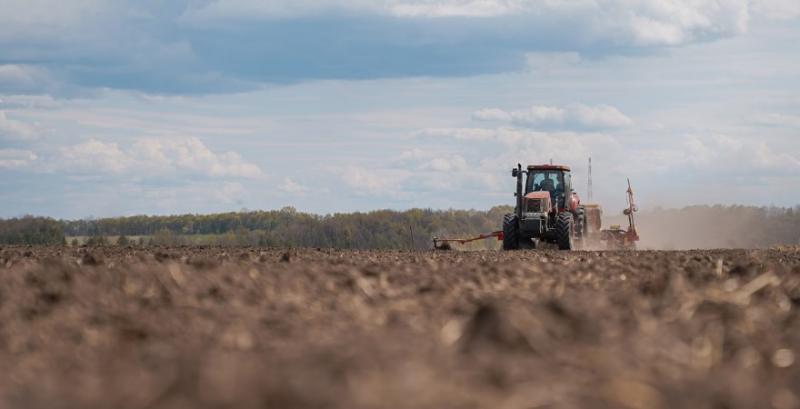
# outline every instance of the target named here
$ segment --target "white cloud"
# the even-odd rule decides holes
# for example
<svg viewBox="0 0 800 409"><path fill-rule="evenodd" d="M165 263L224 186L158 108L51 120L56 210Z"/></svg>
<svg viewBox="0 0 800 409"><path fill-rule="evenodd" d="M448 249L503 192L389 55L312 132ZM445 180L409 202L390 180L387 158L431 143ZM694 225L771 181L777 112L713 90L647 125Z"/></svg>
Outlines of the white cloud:
<svg viewBox="0 0 800 409"><path fill-rule="evenodd" d="M0 85L17 84L21 83L25 84L32 85L37 81L37 73L41 71L38 68L24 65L8 64L0 65Z"/></svg>
<svg viewBox="0 0 800 409"><path fill-rule="evenodd" d="M756 0L752 2L751 8L757 13L773 19L784 20L792 19L800 17L800 3L796 0Z"/></svg>
<svg viewBox="0 0 800 409"><path fill-rule="evenodd" d="M0 96L0 109L52 109L62 107L63 103L49 95L28 95L20 94L18 95L4 95Z"/></svg>
<svg viewBox="0 0 800 409"><path fill-rule="evenodd" d="M62 148L60 167L75 170L118 173L132 172L138 175L146 175L182 172L210 177L225 177L258 178L264 176L259 167L242 159L240 155L234 152L214 153L197 138L186 138L174 140L161 140L150 138L138 139L129 149L124 149L115 143L107 143L93 139L73 146Z"/></svg>
<svg viewBox="0 0 800 409"><path fill-rule="evenodd" d="M420 148L412 148L414 149L407 150L401 153L398 158L401 161L416 161L420 160L429 159L433 155L430 151L424 150Z"/></svg>
<svg viewBox="0 0 800 409"><path fill-rule="evenodd" d="M64 161L59 165L71 169L77 169L95 171L99 173L103 172L119 173L128 170L132 170L134 166L133 160L129 155L122 151L116 143L106 143L93 139L83 143L61 149L62 156L61 160Z"/></svg>
<svg viewBox="0 0 800 409"><path fill-rule="evenodd" d="M569 129L575 128L582 129L599 129L618 128L631 125L633 121L613 106L607 105L590 106L581 104L574 104L563 107L549 106L534 106L525 110L507 111L495 108L482 109L473 114L474 119L482 121L489 121L510 123L519 126Z"/></svg>
<svg viewBox="0 0 800 409"><path fill-rule="evenodd" d="M474 113L473 117L478 120L486 121L513 122L527 124L533 124L547 122L557 122L559 123L564 121L565 113L563 109L557 107L541 106L532 106L529 110L521 111L507 111L495 108L489 108L480 110Z"/></svg>
<svg viewBox="0 0 800 409"><path fill-rule="evenodd" d="M241 202L241 198L246 195L247 192L244 186L238 182L227 182L222 184L221 188L214 191L209 194L219 202L229 204Z"/></svg>
<svg viewBox="0 0 800 409"><path fill-rule="evenodd" d="M462 156L455 154L451 154L445 156L433 158L429 161L422 165L422 169L426 169L439 172L443 172L464 171L467 167L466 161Z"/></svg>
<svg viewBox="0 0 800 409"><path fill-rule="evenodd" d="M438 153L430 151L426 151L419 148L414 148L400 154L398 160L399 164L410 167L417 170L423 170L437 172L446 172L463 171L467 169L467 163L464 157L458 154L450 153Z"/></svg>
<svg viewBox="0 0 800 409"><path fill-rule="evenodd" d="M378 194L396 199L407 199L417 197L422 193L482 189L496 187L487 181L494 182L494 178L483 169L472 168L462 155L448 152L435 151L418 148L412 148L374 167L359 165L351 165L341 169L339 173L346 186L361 194Z"/></svg>
<svg viewBox="0 0 800 409"><path fill-rule="evenodd" d="M303 194L309 191L309 188L296 182L289 177L285 177L282 182L278 185L278 189L284 192L292 194Z"/></svg>
<svg viewBox="0 0 800 409"><path fill-rule="evenodd" d="M109 215L119 215L122 209L128 208L128 203L143 199L148 207L157 212L174 212L176 208L183 205L187 212L197 212L208 206L212 208L230 210L230 205L242 206L245 199L249 197L250 193L242 183L229 181L211 180L209 181L198 181L177 185L159 186L131 184L123 184L110 191L101 191L101 200L108 203ZM113 200L108 199L109 195L114 196ZM138 213L134 209L133 213Z"/></svg>
<svg viewBox="0 0 800 409"><path fill-rule="evenodd" d="M608 105L586 106L588 105L576 104L578 105L568 106L568 115L580 124L592 128L618 128L631 125L633 121L613 106Z"/></svg>
<svg viewBox="0 0 800 409"><path fill-rule="evenodd" d="M750 15L748 2L744 0L727 0L723 2L711 0L704 1L686 0L663 1L659 0L641 0L632 2L628 4L616 3L622 9L617 9L615 14L626 22L636 44L643 45L680 45L712 35L720 35L724 36L738 34L746 31ZM628 14L624 12L627 7Z"/></svg>
<svg viewBox="0 0 800 409"><path fill-rule="evenodd" d="M417 137L426 137L439 139L444 138L452 138L471 141L482 141L497 140L501 139L498 133L504 133L503 139L506 140L517 137L521 138L516 130L506 129L470 128L428 128L417 132Z"/></svg>
<svg viewBox="0 0 800 409"><path fill-rule="evenodd" d="M398 16L409 17L490 17L499 16L526 11L526 7L525 2L517 0L414 0L410 1L391 1L387 6L390 13Z"/></svg>
<svg viewBox="0 0 800 409"><path fill-rule="evenodd" d="M229 151L219 154L213 152L208 148L197 138L192 138L162 140L151 138L144 138L137 141L134 145L132 151L135 157L144 158L148 162L169 168L173 168L214 177L233 177L256 178L264 175L256 165L244 161L238 153Z"/></svg>
<svg viewBox="0 0 800 409"><path fill-rule="evenodd" d="M0 149L0 168L16 169L29 168L32 163L37 160L37 155L32 152L27 150L7 149Z"/></svg>
<svg viewBox="0 0 800 409"><path fill-rule="evenodd" d="M617 145L615 140L611 137L600 135L584 138L582 134L571 132L542 132L525 129L507 128L435 128L421 131L418 136L422 137L445 138L481 142L496 142L504 152L500 157L487 158L482 161L483 165L495 166L503 169L519 161L531 163L539 162L544 163L552 159L560 163L582 163L592 152L590 145L605 146L612 148Z"/></svg>
<svg viewBox="0 0 800 409"><path fill-rule="evenodd" d="M395 196L401 189L401 184L413 174L407 170L380 168L371 168L359 165L348 165L338 170L342 181L349 187L358 192L374 193L381 192L388 195Z"/></svg>
<svg viewBox="0 0 800 409"><path fill-rule="evenodd" d="M403 152L396 157L385 162L386 169L378 173L399 174L403 176L392 183L395 196L404 197L418 197L422 194L432 194L437 197L445 192L476 192L482 195L488 192L492 192L502 185L498 183L495 172L485 160L475 161L470 161L461 153L455 153L453 143L444 142L444 148L430 149L424 149L417 147ZM449 138L460 132L467 132L467 130L439 129L431 132L438 132L437 139ZM420 203L419 205L431 206L431 204ZM423 130L419 135L425 135ZM464 206L473 206L466 203Z"/></svg>
<svg viewBox="0 0 800 409"><path fill-rule="evenodd" d="M766 114L758 115L755 119L755 123L762 125L782 127L795 128L800 128L800 116L796 115L792 115L775 113L770 113Z"/></svg>
<svg viewBox="0 0 800 409"><path fill-rule="evenodd" d="M796 175L800 170L800 159L789 152L776 152L763 141L732 137L725 135L711 135L707 136L687 136L683 143L686 153L685 157L687 162L697 168L711 172L726 173L730 175L748 174L755 178L760 177L762 172L782 173L788 175Z"/></svg>
<svg viewBox="0 0 800 409"><path fill-rule="evenodd" d="M247 0L220 0L207 2L197 7L189 7L181 17L181 21L191 23L201 23L221 19L247 19L270 18L285 18L312 15L318 15L328 12L340 11L349 12L379 12L381 8L378 2L367 0L273 0L269 1Z"/></svg>
<svg viewBox="0 0 800 409"><path fill-rule="evenodd" d="M19 64L0 64L0 90L23 93L32 92L40 92L52 87L55 82L47 70L38 66ZM0 28L0 34L2 34L2 28Z"/></svg>
<svg viewBox="0 0 800 409"><path fill-rule="evenodd" d="M20 141L36 139L39 133L39 129L35 126L24 122L8 118L5 111L0 111L0 140L11 140Z"/></svg>

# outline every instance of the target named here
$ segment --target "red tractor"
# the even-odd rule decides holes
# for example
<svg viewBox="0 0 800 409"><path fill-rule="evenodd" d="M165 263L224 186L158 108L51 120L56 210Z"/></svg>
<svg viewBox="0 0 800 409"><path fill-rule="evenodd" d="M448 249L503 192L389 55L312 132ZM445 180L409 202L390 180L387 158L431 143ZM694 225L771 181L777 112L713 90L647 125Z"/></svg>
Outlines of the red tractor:
<svg viewBox="0 0 800 409"><path fill-rule="evenodd" d="M512 176L517 179L515 212L504 216L503 223L503 250L535 249L542 243L555 243L560 250L571 250L577 248L583 239L585 222L585 210L578 195L573 189L569 167L561 165L529 165L525 171L520 164L512 170Z"/></svg>
<svg viewBox="0 0 800 409"><path fill-rule="evenodd" d="M466 244L478 240L493 238L501 240L503 250L531 249L555 245L561 250L604 247L610 249L635 250L639 238L634 221L634 214L638 209L634 202L633 191L628 179L627 200L628 206L622 213L628 217L629 229L624 231L620 226L612 226L608 229L602 229L602 209L599 204L582 204L578 195L573 189L570 168L562 165L530 165L524 170L519 163L512 171L512 176L517 179L515 212L504 215L502 231L496 231L468 238L433 238L434 249L451 250L450 243Z"/></svg>

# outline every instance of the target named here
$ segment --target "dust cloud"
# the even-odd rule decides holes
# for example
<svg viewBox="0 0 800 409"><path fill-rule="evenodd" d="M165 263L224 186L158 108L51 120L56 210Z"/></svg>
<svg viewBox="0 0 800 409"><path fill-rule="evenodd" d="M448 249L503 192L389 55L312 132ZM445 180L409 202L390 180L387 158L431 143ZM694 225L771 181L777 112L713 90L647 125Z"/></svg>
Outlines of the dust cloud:
<svg viewBox="0 0 800 409"><path fill-rule="evenodd" d="M800 215L792 208L762 208L743 206L692 206L681 209L663 209L657 208L636 213L636 223L640 238L638 249L676 250L724 248L766 248L779 245L793 245L800 244ZM614 214L607 208L603 220L604 229L615 223L626 229L628 225L627 217L619 213Z"/></svg>

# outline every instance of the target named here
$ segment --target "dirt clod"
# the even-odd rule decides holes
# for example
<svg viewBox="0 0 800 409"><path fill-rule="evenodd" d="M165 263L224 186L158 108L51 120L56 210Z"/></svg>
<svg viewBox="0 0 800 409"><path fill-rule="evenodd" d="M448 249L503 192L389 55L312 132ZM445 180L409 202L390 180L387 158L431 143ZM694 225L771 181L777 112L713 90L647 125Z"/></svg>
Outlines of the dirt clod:
<svg viewBox="0 0 800 409"><path fill-rule="evenodd" d="M103 260L101 255L91 252L86 252L81 258L82 264L89 266L94 266L102 264Z"/></svg>

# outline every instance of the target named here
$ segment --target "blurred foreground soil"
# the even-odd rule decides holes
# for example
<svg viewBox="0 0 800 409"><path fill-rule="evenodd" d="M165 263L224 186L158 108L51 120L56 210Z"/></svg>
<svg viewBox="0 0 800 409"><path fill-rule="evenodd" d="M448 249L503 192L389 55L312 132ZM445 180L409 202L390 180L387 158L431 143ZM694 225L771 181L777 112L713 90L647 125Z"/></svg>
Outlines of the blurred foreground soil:
<svg viewBox="0 0 800 409"><path fill-rule="evenodd" d="M7 247L0 249L0 407L5 408L529 408L800 408L800 249L758 250L601 252L420 252L182 248L45 248Z"/></svg>

